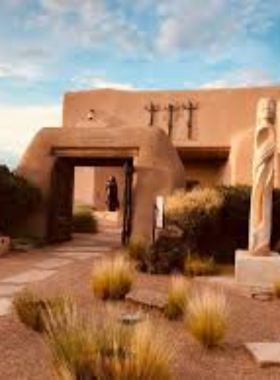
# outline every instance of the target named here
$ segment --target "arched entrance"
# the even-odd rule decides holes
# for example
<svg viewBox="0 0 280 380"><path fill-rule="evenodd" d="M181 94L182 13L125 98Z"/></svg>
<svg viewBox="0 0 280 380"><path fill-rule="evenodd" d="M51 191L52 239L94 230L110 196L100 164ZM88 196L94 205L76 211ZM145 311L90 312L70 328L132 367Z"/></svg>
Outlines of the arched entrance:
<svg viewBox="0 0 280 380"><path fill-rule="evenodd" d="M51 172L50 189L50 195L48 212L47 231L47 242L56 243L71 239L72 231L73 190L74 184L74 169L79 166L84 167L92 167L96 166L101 167L105 166L110 167L120 167L123 169L125 180L122 210L122 225L121 240L123 245L127 244L131 233L132 217L132 188L133 166L133 157L79 157L67 156L67 152L64 151L62 156L57 156Z"/></svg>
<svg viewBox="0 0 280 380"><path fill-rule="evenodd" d="M184 168L176 150L165 133L157 128L136 128L132 129L128 127L96 128L85 125L85 128L43 128L34 138L25 153L17 170L18 173L41 189L44 199L42 207L35 215L31 215L22 227L23 231L34 236L57 241L61 239L69 238L69 234L71 215L70 205L73 195L73 175L74 167L81 165L121 165L125 172L125 208L124 212L122 240L126 242L130 236L148 243L152 241L154 221L154 203L157 196L169 194L173 189L184 186Z"/></svg>

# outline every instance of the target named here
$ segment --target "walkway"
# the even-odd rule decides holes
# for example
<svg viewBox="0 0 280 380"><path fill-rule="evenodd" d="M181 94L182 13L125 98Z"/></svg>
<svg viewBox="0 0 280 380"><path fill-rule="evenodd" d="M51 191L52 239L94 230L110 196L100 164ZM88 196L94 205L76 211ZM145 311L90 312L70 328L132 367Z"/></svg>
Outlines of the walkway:
<svg viewBox="0 0 280 380"><path fill-rule="evenodd" d="M99 215L99 220L100 232L94 235L88 234L75 234L71 241L55 246L50 246L35 250L30 251L26 253L12 252L8 255L0 259L0 317L10 313L13 296L18 292L28 285L46 280L55 274L64 267L81 260L97 260L103 257L107 253L120 246L120 230L112 220L102 219Z"/></svg>

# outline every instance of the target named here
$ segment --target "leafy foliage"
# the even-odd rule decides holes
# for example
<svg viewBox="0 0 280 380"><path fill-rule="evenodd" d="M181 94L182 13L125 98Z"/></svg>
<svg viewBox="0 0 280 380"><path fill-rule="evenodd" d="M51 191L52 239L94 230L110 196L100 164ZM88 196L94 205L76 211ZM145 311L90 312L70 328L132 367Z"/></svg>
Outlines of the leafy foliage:
<svg viewBox="0 0 280 380"><path fill-rule="evenodd" d="M7 234L14 234L19 223L34 212L40 207L42 200L41 192L33 185L20 176L12 172L5 166L0 166L0 211L1 209L0 218L0 231Z"/></svg>
<svg viewBox="0 0 280 380"><path fill-rule="evenodd" d="M97 222L96 218L95 218L92 210L91 207L87 206L76 206L74 209L73 217L72 222L72 228L73 232L84 233L96 233L97 231Z"/></svg>

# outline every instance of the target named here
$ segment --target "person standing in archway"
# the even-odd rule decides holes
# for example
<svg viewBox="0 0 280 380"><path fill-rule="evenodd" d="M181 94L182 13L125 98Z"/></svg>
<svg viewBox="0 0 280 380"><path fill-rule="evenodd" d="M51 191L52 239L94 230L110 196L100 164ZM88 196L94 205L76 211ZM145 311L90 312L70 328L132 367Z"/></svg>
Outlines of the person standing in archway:
<svg viewBox="0 0 280 380"><path fill-rule="evenodd" d="M119 207L118 191L118 187L116 179L114 176L110 176L106 184L106 202L108 209L108 211L116 211Z"/></svg>

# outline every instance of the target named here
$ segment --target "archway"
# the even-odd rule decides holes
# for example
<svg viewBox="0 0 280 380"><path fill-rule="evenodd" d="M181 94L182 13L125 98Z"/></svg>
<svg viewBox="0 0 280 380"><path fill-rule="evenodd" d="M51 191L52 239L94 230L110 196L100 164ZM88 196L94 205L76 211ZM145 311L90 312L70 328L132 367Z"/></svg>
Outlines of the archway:
<svg viewBox="0 0 280 380"><path fill-rule="evenodd" d="M58 200L62 208L61 214L66 214L64 228L69 230L67 223L69 216L66 205L71 197L73 178L73 167L76 165L95 162L111 165L118 162L126 167L126 195L129 206L126 210L123 231L123 240L127 240L127 236L150 242L153 236L154 204L156 196L169 194L173 189L184 186L184 179L185 175L183 166L176 150L165 133L158 129L140 128L132 130L126 127L110 128L94 128L85 124L85 128L44 128L36 135L25 153L17 170L20 174L40 188L44 197L44 203L41 209L24 224L23 229L32 234L44 238L48 238L49 234L50 213L55 209L53 192L67 192L65 204ZM132 189L132 172L134 172L135 180ZM57 181L61 175L64 181ZM58 190L54 186L60 186L63 188Z"/></svg>
<svg viewBox="0 0 280 380"><path fill-rule="evenodd" d="M124 246L128 242L131 233L132 217L132 188L133 166L133 157L85 157L87 158L79 157L65 156L65 153L63 157L57 157L53 166L51 174L50 189L50 195L48 211L47 232L47 238L48 242L55 243L71 239L72 231L73 192L74 178L74 169L77 167L122 167L124 174L125 182L123 198L123 203L121 206L122 212L121 235L121 241Z"/></svg>

